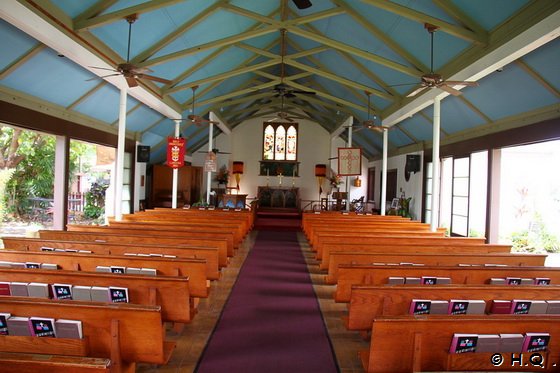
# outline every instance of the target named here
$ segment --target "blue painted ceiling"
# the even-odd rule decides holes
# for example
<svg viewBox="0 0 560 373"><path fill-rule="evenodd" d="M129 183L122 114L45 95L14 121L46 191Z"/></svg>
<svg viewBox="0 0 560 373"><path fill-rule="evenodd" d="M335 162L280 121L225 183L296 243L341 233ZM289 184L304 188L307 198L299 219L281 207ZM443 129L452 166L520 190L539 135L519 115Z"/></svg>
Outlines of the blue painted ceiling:
<svg viewBox="0 0 560 373"><path fill-rule="evenodd" d="M392 151L431 141L432 98L444 91L429 87L412 98L406 96L419 87L420 77L431 70L430 36L425 23L435 25L433 69L445 79L478 81L479 87L463 87L459 96L442 94L442 139L468 133L516 118L559 109L560 100L560 1L547 0L313 0L310 9L298 9L292 0L165 0L153 1L131 0L5 0L0 6L0 90L4 97L25 96L74 114L84 116L114 132L118 120L119 86L125 86L121 77L99 78L114 72L95 67L113 68L127 60L129 23L124 18L134 13L139 18L131 25L130 61L134 66L152 69L149 74L171 81L167 83L138 78L139 87L129 88L127 130L162 156L164 140L174 132L173 113L185 118L193 108L193 87L197 86L194 112L205 117L212 110L228 128L233 128L243 121L282 110L276 86L282 82L290 90L305 90L314 94L285 94L284 105L333 133L350 115L358 126L365 120L375 118L375 125L389 125L389 143ZM381 153L380 131L363 129L353 134L354 141L371 160ZM180 132L189 139L188 150L195 151L207 141L207 127L185 122ZM366 91L371 93L371 109L369 113ZM36 15L38 22L22 19Z"/></svg>

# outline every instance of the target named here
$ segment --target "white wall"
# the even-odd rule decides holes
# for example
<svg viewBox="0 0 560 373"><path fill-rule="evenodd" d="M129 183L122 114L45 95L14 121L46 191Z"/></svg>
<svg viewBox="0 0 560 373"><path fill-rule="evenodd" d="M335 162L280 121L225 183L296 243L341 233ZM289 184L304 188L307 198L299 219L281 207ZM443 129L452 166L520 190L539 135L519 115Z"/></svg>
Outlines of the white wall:
<svg viewBox="0 0 560 373"><path fill-rule="evenodd" d="M408 153L421 155L421 167L420 172L412 173L410 175L409 181L405 181L405 173L406 155L400 155L393 157L389 157L387 161L387 170L397 169L397 197L400 197L400 193L404 191L405 197L412 197L410 204L410 212L415 220L420 220L422 215L422 186L424 169L423 168L423 152ZM376 167L375 184L375 197L378 198L381 190L381 184L380 173L382 170L382 160L377 160L379 161L370 162L369 167ZM376 206L381 206L380 201L376 201ZM387 207L389 207L391 201L387 201Z"/></svg>

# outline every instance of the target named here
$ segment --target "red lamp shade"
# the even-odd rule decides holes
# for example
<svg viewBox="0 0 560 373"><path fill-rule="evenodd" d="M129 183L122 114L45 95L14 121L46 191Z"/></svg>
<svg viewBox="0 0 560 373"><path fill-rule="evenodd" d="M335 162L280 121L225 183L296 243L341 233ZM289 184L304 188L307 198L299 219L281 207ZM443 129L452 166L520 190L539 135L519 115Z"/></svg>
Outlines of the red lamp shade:
<svg viewBox="0 0 560 373"><path fill-rule="evenodd" d="M315 167L315 176L318 177L326 177L326 172L327 168L325 164L316 164Z"/></svg>
<svg viewBox="0 0 560 373"><path fill-rule="evenodd" d="M244 168L244 163L240 161L234 161L233 164L233 169L232 173L235 174L243 174Z"/></svg>

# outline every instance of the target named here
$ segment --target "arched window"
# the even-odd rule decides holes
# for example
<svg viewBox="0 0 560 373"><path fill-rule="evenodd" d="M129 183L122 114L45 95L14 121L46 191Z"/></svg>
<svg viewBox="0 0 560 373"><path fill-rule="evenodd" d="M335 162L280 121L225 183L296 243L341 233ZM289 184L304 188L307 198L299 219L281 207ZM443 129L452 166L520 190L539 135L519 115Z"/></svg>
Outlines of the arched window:
<svg viewBox="0 0 560 373"><path fill-rule="evenodd" d="M263 160L276 160L285 161L283 160L293 161L297 161L297 153L298 133L297 124L285 123L264 123L263 130Z"/></svg>

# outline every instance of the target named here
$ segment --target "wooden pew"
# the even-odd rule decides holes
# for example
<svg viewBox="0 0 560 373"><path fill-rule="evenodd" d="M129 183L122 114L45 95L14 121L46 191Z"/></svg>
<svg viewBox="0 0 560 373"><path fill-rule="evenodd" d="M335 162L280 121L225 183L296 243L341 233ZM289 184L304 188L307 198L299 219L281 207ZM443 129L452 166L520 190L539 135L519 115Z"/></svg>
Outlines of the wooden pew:
<svg viewBox="0 0 560 373"><path fill-rule="evenodd" d="M178 258L194 258L206 260L206 270L207 278L211 280L220 279L218 250L214 248L197 248L193 247L189 248L185 247L180 248L176 247L156 245L144 245L116 244L81 241L68 241L46 240L32 238L12 237L2 237L5 248L10 250L31 251L41 251L41 247L48 247L57 249L90 250L93 254L106 255L125 255L125 253L146 254L174 255ZM223 257L227 258L224 245Z"/></svg>
<svg viewBox="0 0 560 373"><path fill-rule="evenodd" d="M131 304L104 304L89 302L75 302L48 300L28 299L21 297L5 297L0 297L0 309L13 315L22 316L38 316L68 319L81 320L84 340L75 340L86 344L91 357L110 358L115 371L123 371L134 372L135 363L140 362L156 364L166 364L176 343L165 341L165 331L162 326L161 309L157 306L151 306ZM26 337L0 336L4 341L11 344L20 343L29 349L32 343L29 339L38 337ZM69 341L55 338L41 338L48 344L56 345ZM33 352L39 353L42 351L34 350Z"/></svg>
<svg viewBox="0 0 560 373"><path fill-rule="evenodd" d="M249 228L253 228L255 217L255 210L242 209L241 211L236 211L236 209L206 209L202 210L194 208L188 209L175 209L156 207L153 209L148 209L141 212L148 214L170 213L172 215L176 215L188 217L213 217L217 216L221 218L226 218L235 220L242 219L249 223Z"/></svg>
<svg viewBox="0 0 560 373"><path fill-rule="evenodd" d="M348 315L344 318L346 327L350 330L363 331L370 330L374 319L381 316L396 316L409 314L410 303L414 299L439 300L461 299L478 300L485 300L487 305L486 312L490 312L491 300L510 300L515 299L538 300L560 300L560 286L555 285L543 286L468 285L452 285L438 286L414 285L396 285L392 286L376 285L364 285L360 286L353 286L350 302L348 306Z"/></svg>
<svg viewBox="0 0 560 373"><path fill-rule="evenodd" d="M221 221L217 222L198 222L200 223L173 222L157 220L152 220L148 221L135 221L131 222L127 221L115 221L106 226L101 227L132 229L140 229L150 231L150 232L156 230L187 232L195 234L204 233L231 233L233 236L234 247L238 248L245 236L241 226L237 224L233 224ZM76 230L76 225L68 226L68 230Z"/></svg>
<svg viewBox="0 0 560 373"><path fill-rule="evenodd" d="M527 315L482 316L464 315L458 321L456 316L431 316L416 318L412 316L377 317L372 326L370 350L359 352L365 371L371 373L383 372L402 373L429 371L522 371L557 372L560 359L560 318L552 316L527 317ZM490 359L493 353L472 353L450 354L449 350L454 333L494 334L525 333L528 332L550 332L549 352L543 353L545 362L544 367L511 365L511 353L503 353L504 363L499 367L493 366ZM523 353L524 363L528 363L531 353Z"/></svg>
<svg viewBox="0 0 560 373"><path fill-rule="evenodd" d="M382 244L377 240L373 242L353 243L328 243L322 246L322 256L320 260L320 265L322 269L328 268L330 260L330 256L332 252L341 252L387 253L392 253L404 255L425 253L444 254L448 253L465 254L509 254L511 250L511 245L475 243L470 245L456 245L453 240L438 242L438 245L423 244L421 241L417 244L410 243L396 244Z"/></svg>
<svg viewBox="0 0 560 373"><path fill-rule="evenodd" d="M188 231L177 230L151 229L143 228L138 226L135 228L121 228L106 226L68 225L67 227L70 232L108 233L124 235L133 235L141 237L161 237L176 238L175 242L182 242L182 239L185 239L193 237L198 238L213 238L224 239L227 241L228 249L228 256L234 256L234 249L237 248L234 240L233 233L206 230Z"/></svg>
<svg viewBox="0 0 560 373"><path fill-rule="evenodd" d="M325 269L324 261L326 257L329 259L327 268L328 272L325 278L326 284L336 284L338 279L338 266L344 264L398 263L402 262L429 265L442 266L447 266L463 264L498 264L514 266L544 266L547 254L501 253L463 253L459 251L455 253L453 248L447 249L440 252L430 252L430 248L425 248L425 252L417 253L398 253L399 247L389 252L332 252L327 256L324 251L323 260L320 265L320 269ZM465 251L463 247L459 247L459 250Z"/></svg>
<svg viewBox="0 0 560 373"><path fill-rule="evenodd" d="M26 269L20 269L0 268L0 277L2 281L15 282L35 282L51 284L57 283L87 286L98 286L107 287L111 286L128 288L130 304L161 306L161 318L165 321L180 323L187 323L191 321L194 314L194 306L192 302L188 278L168 276L121 275L106 273L58 270ZM32 298L37 300L40 298Z"/></svg>
<svg viewBox="0 0 560 373"><path fill-rule="evenodd" d="M380 215L360 215L353 213L349 213L345 216L339 212L328 212L314 213L304 212L302 215L302 230L307 236L310 226L319 225L332 222L344 224L348 222L357 223L364 222L368 223L375 222L412 222L412 220L408 218L404 218L400 216L396 216L388 215L384 216Z"/></svg>
<svg viewBox="0 0 560 373"><path fill-rule="evenodd" d="M484 238L464 237L436 237L413 235L415 234L398 236L369 234L358 235L332 234L326 234L321 236L314 249L316 250L316 259L321 260L322 258L324 245L335 245L339 244L344 245L355 243L367 246L378 246L382 245L403 246L401 245L439 246L480 245L485 243ZM499 246L500 253L509 246Z"/></svg>
<svg viewBox="0 0 560 373"><path fill-rule="evenodd" d="M102 232L73 232L58 230L39 230L38 232L41 239L59 240L84 241L121 244L125 243L130 244L167 245L184 247L188 245L213 247L214 244L221 245L226 244L226 256L233 256L233 247L227 239L194 237L179 237L173 236L169 237L161 236L144 236L133 234L122 234Z"/></svg>
<svg viewBox="0 0 560 373"><path fill-rule="evenodd" d="M53 252L25 251L9 250L0 250L0 260L12 262L32 262L57 264L60 269L72 271L79 271L96 272L97 266L115 266L141 268L152 268L157 270L157 275L168 276L189 277L189 286L191 295L196 297L200 294L207 294L207 289L206 263L204 259L170 258L154 257L106 255L99 254L79 253Z"/></svg>
<svg viewBox="0 0 560 373"><path fill-rule="evenodd" d="M3 373L33 373L40 372L61 373L111 373L111 360L104 358L81 357L53 355L30 353L18 353L0 352L0 364Z"/></svg>
<svg viewBox="0 0 560 373"><path fill-rule="evenodd" d="M389 277L420 277L424 276L443 277L450 277L452 284L487 284L491 278L504 278L508 277L527 278L547 277L551 279L551 284L560 284L560 268L548 267L521 267L517 266L505 267L469 267L447 266L419 266L365 265L339 265L339 277L334 297L336 302L350 302L351 289L353 285L381 285L386 284Z"/></svg>

